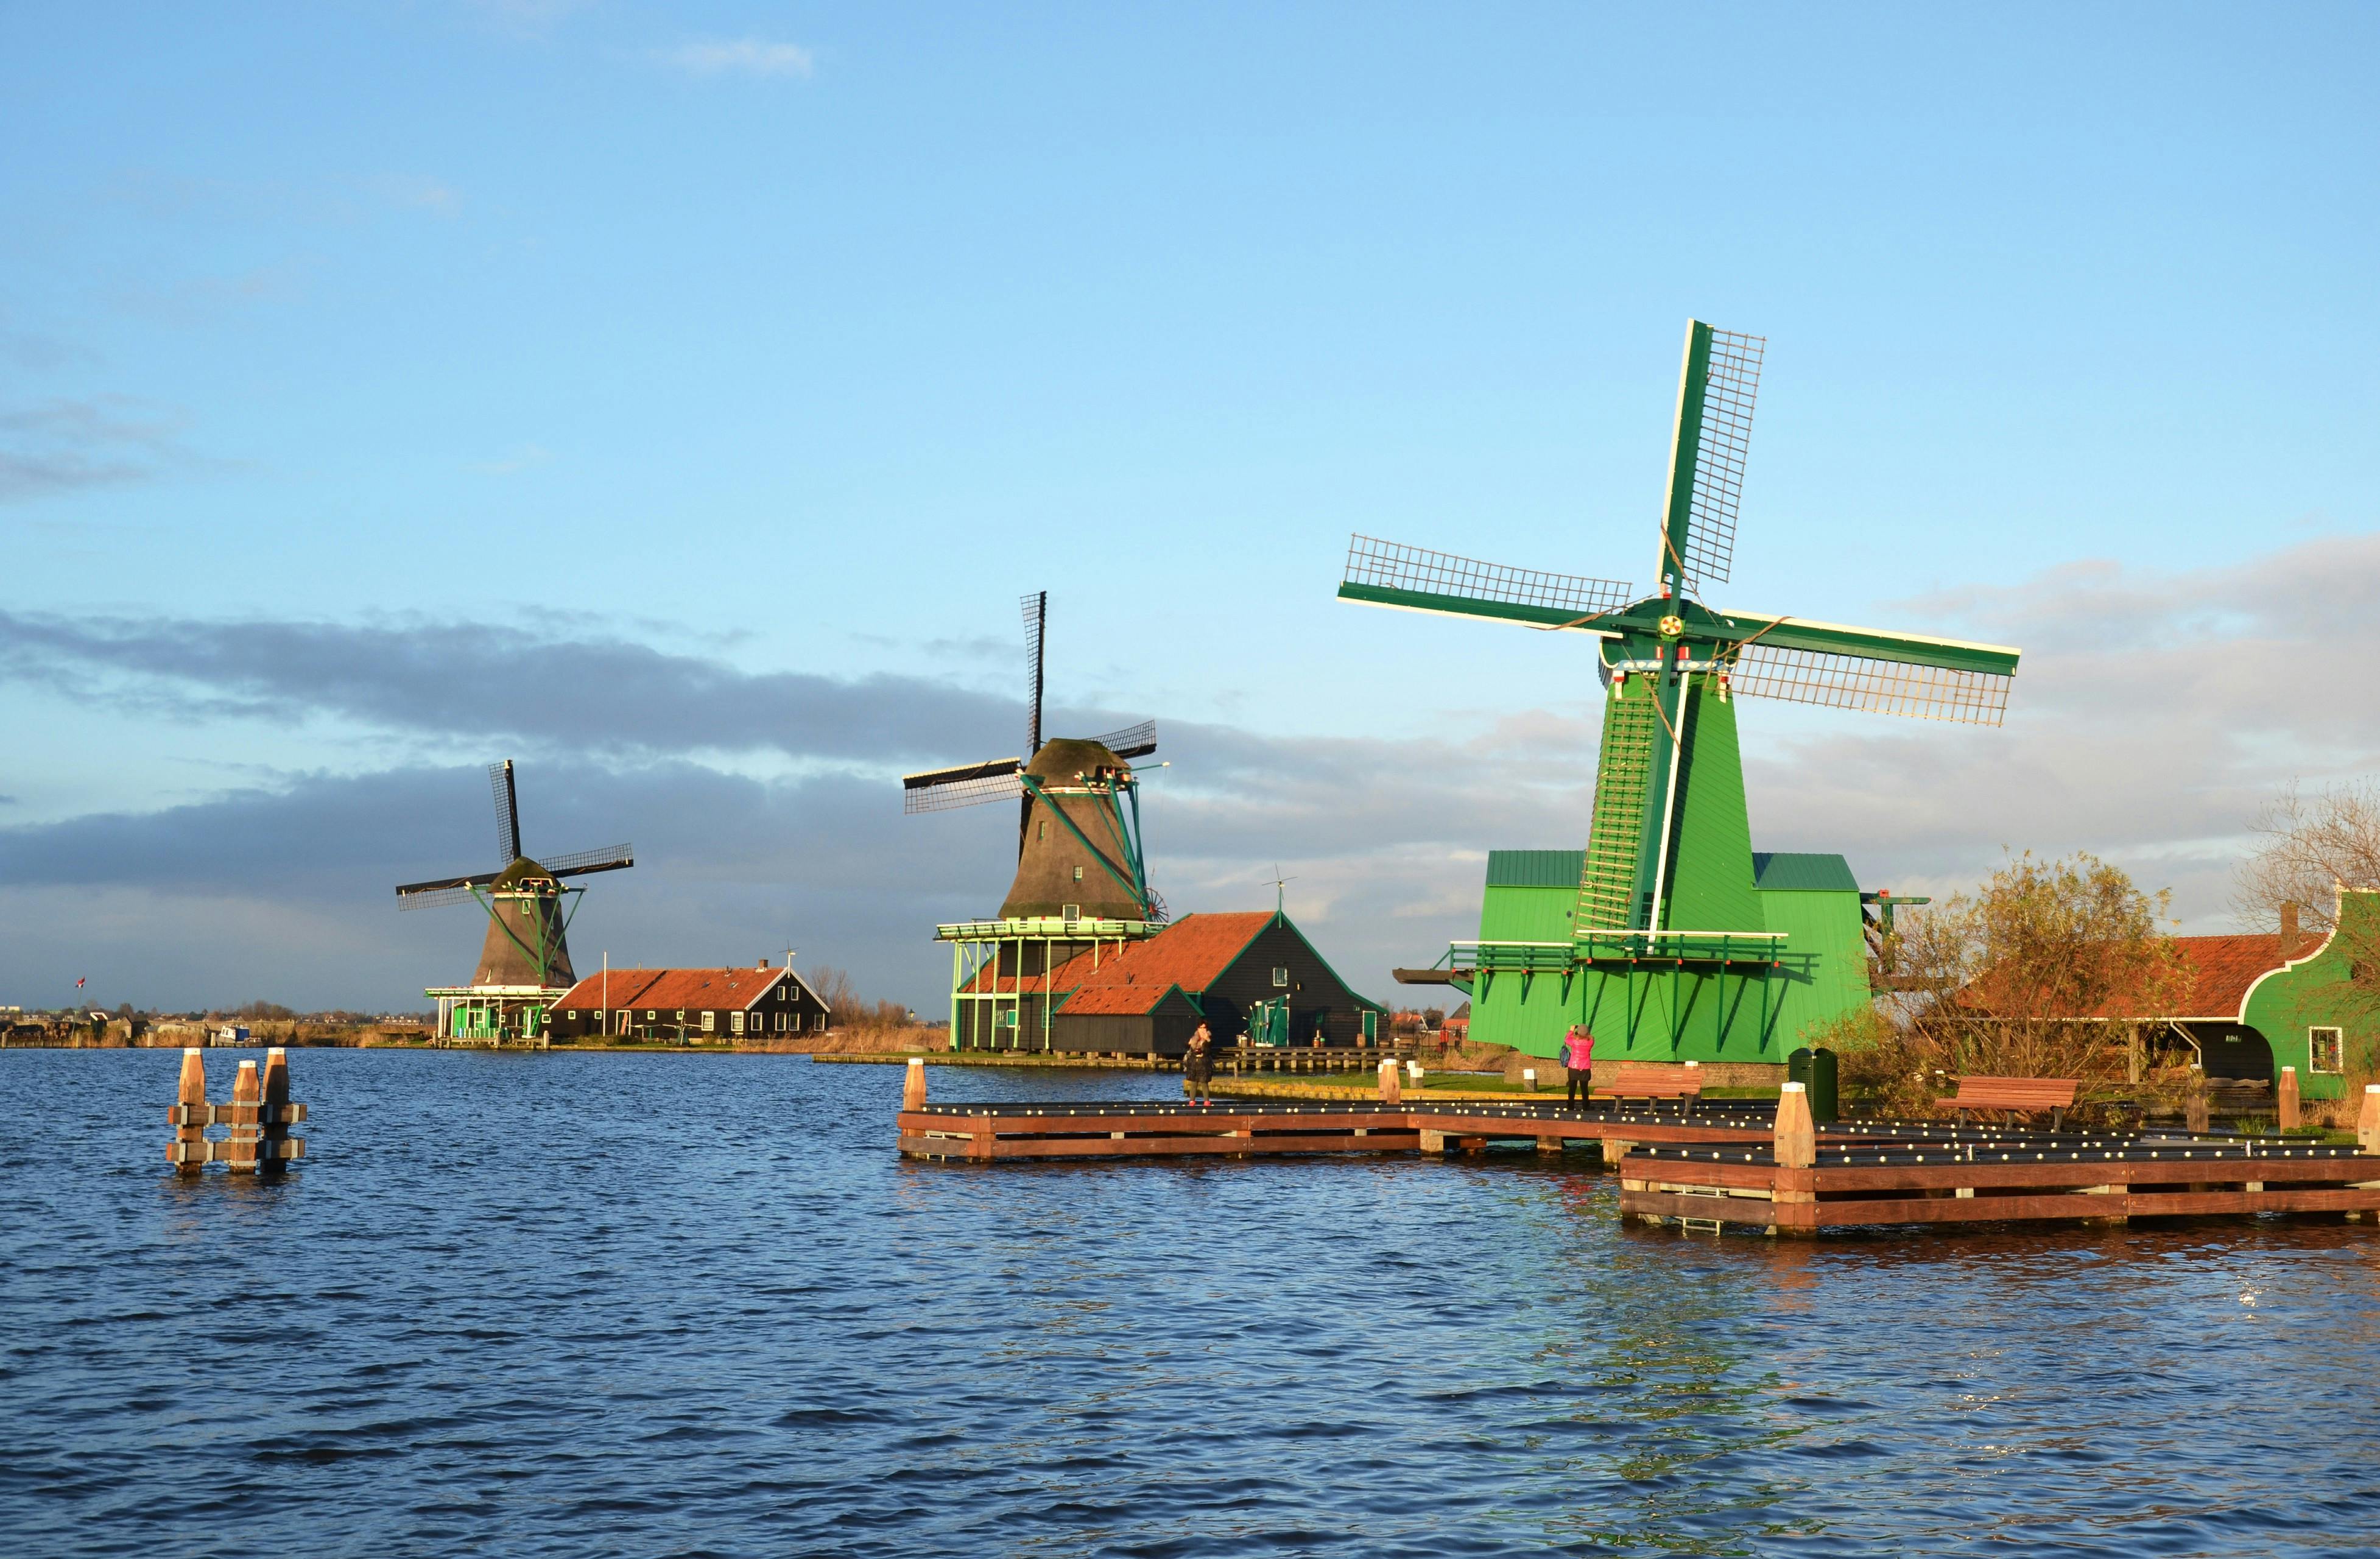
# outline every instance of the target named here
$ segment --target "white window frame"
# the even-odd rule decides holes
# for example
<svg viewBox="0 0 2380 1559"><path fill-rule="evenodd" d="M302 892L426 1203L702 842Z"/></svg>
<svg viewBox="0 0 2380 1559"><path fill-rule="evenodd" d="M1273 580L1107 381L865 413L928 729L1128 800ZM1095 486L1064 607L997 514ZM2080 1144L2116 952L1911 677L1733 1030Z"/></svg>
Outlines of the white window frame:
<svg viewBox="0 0 2380 1559"><path fill-rule="evenodd" d="M1277 989L1287 989L1290 983L1290 970L1284 967L1274 967L1272 970L1272 986Z"/></svg>
<svg viewBox="0 0 2380 1559"><path fill-rule="evenodd" d="M2310 1074L2338 1075L2343 1072L2344 1055L2344 1029L2337 1026L2308 1026L2308 1054ZM2322 1064L2323 1037L2326 1037L2331 1050L2331 1065L2326 1066Z"/></svg>
<svg viewBox="0 0 2380 1559"><path fill-rule="evenodd" d="M700 1014L700 1030L705 1033L710 1033L715 1031L716 1012L706 1008Z"/></svg>
<svg viewBox="0 0 2380 1559"><path fill-rule="evenodd" d="M732 1035L738 1035L744 1033L746 1029L745 1015L741 1010L729 1014L729 1030Z"/></svg>

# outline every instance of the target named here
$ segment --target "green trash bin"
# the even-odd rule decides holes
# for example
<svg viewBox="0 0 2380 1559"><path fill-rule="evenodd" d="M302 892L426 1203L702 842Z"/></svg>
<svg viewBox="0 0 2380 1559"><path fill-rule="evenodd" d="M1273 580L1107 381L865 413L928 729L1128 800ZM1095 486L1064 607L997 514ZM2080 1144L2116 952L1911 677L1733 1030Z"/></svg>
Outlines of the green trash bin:
<svg viewBox="0 0 2380 1559"><path fill-rule="evenodd" d="M1788 1054L1788 1081L1802 1083L1804 1088L1815 1125L1833 1124L1838 1118L1838 1072L1836 1054L1829 1049L1803 1047Z"/></svg>
<svg viewBox="0 0 2380 1559"><path fill-rule="evenodd" d="M1807 1055L1805 1082L1814 1125L1828 1125L1838 1120L1838 1060L1835 1053L1828 1048L1820 1047L1803 1053Z"/></svg>

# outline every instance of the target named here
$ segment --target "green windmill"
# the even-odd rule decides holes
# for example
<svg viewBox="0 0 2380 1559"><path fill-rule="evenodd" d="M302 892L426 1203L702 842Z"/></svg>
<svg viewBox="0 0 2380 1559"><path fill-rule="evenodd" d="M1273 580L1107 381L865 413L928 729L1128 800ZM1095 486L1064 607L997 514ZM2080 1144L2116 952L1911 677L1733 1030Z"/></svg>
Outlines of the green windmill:
<svg viewBox="0 0 2380 1559"><path fill-rule="evenodd" d="M1551 1055L1569 1023L1589 1022L1604 1053L1668 1060L1779 1062L1808 1029L1870 998L1863 901L1888 906L1889 895L1863 895L1841 857L1757 853L1752 850L1733 698L1756 697L1974 725L1999 725L2020 652L2010 648L1713 608L1701 600L1709 586L1728 582L1764 340L1689 322L1654 593L1616 581L1514 568L1355 536L1340 597L1366 604L1504 621L1596 639L1605 704L1594 803L1584 849L1493 851L1479 942L1455 944L1432 979L1466 990L1474 998L1474 1037Z"/></svg>

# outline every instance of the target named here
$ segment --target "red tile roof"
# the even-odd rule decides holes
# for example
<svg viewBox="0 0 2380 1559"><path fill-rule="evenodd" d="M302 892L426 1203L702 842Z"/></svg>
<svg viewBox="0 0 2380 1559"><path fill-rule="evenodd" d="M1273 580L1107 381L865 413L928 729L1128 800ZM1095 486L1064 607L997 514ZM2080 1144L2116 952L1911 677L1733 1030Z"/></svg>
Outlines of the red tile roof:
<svg viewBox="0 0 2380 1559"><path fill-rule="evenodd" d="M657 969L611 969L607 978L601 973L585 977L554 1005L553 1011L642 1008L660 1010L743 1009L753 1005L790 971L781 966L763 968Z"/></svg>
<svg viewBox="0 0 2380 1559"><path fill-rule="evenodd" d="M1194 914L1173 923L1156 935L1102 961L1097 970L1061 969L1062 976L1074 971L1086 992L1095 988L1126 986L1161 991L1176 984L1194 996L1213 982L1276 918L1271 912ZM1070 1002L1064 1011L1084 1011Z"/></svg>
<svg viewBox="0 0 2380 1559"><path fill-rule="evenodd" d="M2238 1017L2249 989L2259 976L2284 966L2277 933L2181 937L2173 939L2185 958L2193 980L2191 996L2181 1004L2183 1010L2168 1016L2185 1017ZM2315 944L2310 939L2301 939L2299 954L2311 954Z"/></svg>
<svg viewBox="0 0 2380 1559"><path fill-rule="evenodd" d="M1080 983L1082 976L1088 973L1093 965L1093 955L1085 952L1062 962L1050 974L1003 975L998 973L996 963L988 963L961 988L973 993L1016 993L1020 989L1026 993L1037 993L1046 989L1067 990ZM1111 961L1117 955L1104 954L1104 961Z"/></svg>
<svg viewBox="0 0 2380 1559"><path fill-rule="evenodd" d="M1169 996L1180 993L1180 987L1171 983L1165 985L1120 983L1085 987L1071 993L1056 1010L1062 1016L1142 1016L1150 1013Z"/></svg>
<svg viewBox="0 0 2380 1559"><path fill-rule="evenodd" d="M2104 1018L2239 1019L2248 990L2261 975L2284 967L2277 933L2180 936L2171 940L2181 957L2185 980L2180 994L2153 1012L2139 998L2109 1000L2094 1016ZM2299 956L2310 956L2319 943L2302 938L2297 949Z"/></svg>

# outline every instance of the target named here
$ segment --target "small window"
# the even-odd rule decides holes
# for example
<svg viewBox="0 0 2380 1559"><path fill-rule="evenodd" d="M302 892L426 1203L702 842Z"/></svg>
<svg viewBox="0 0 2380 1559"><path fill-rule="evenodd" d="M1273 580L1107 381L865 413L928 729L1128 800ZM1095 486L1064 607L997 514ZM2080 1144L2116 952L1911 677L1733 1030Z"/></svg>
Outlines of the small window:
<svg viewBox="0 0 2380 1559"><path fill-rule="evenodd" d="M2313 1027L2309 1029L2310 1068L2313 1073L2338 1074L2343 1071L2343 1030L2337 1027Z"/></svg>
<svg viewBox="0 0 2380 1559"><path fill-rule="evenodd" d="M1271 970L1271 982L1274 988L1287 988L1289 984L1289 971L1286 968L1277 967Z"/></svg>
<svg viewBox="0 0 2380 1559"><path fill-rule="evenodd" d="M700 1029L706 1033L714 1031L716 1014L709 1010L705 1010L700 1015Z"/></svg>
<svg viewBox="0 0 2380 1559"><path fill-rule="evenodd" d="M742 1034L746 1029L745 1014L739 1011L729 1014L731 1034Z"/></svg>
<svg viewBox="0 0 2380 1559"><path fill-rule="evenodd" d="M1084 870L1079 864L1073 868L1073 881L1079 883L1084 878Z"/></svg>
<svg viewBox="0 0 2380 1559"><path fill-rule="evenodd" d="M1038 824L1037 839L1047 840L1047 823L1045 820Z"/></svg>
<svg viewBox="0 0 2380 1559"><path fill-rule="evenodd" d="M1081 920L1081 908L1079 905L1070 905L1062 906L1063 921L1071 924Z"/></svg>

